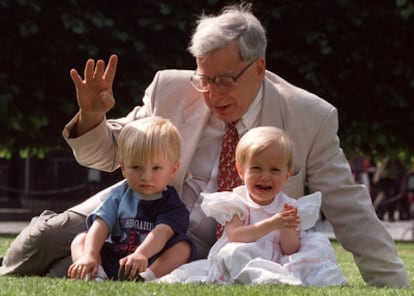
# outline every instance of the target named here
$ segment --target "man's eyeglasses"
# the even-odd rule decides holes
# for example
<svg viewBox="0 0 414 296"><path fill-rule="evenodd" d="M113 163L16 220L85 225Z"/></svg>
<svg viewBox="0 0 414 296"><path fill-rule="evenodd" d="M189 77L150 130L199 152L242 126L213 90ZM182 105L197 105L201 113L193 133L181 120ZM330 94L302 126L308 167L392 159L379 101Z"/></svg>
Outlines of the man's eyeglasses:
<svg viewBox="0 0 414 296"><path fill-rule="evenodd" d="M237 75L233 76L229 74L222 74L211 78L205 75L195 74L190 78L192 84L195 89L200 92L208 92L210 89L210 85L213 84L221 90L224 91L229 91L238 86L237 81L252 64L258 60L256 58L243 68Z"/></svg>

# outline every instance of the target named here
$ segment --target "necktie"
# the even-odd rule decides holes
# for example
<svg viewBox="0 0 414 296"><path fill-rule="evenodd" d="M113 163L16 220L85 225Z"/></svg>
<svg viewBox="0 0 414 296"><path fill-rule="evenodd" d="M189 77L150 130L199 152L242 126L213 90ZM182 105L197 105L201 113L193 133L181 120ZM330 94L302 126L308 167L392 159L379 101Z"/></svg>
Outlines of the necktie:
<svg viewBox="0 0 414 296"><path fill-rule="evenodd" d="M220 155L218 173L217 183L218 187L217 191L230 191L234 188L241 185L242 181L238 175L235 165L235 152L236 148L239 138L238 131L233 123L227 123L226 128L225 134L223 138L222 147ZM217 238L221 237L223 230L224 226L217 224L216 234Z"/></svg>

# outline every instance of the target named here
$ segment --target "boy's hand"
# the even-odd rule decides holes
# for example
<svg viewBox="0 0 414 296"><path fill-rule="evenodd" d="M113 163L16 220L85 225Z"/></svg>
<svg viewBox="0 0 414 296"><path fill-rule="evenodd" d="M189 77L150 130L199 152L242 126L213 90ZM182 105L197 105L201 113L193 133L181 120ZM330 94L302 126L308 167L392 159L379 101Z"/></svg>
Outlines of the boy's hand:
<svg viewBox="0 0 414 296"><path fill-rule="evenodd" d="M148 265L148 258L145 256L136 252L125 257L120 260L120 265L121 269L119 269L124 271L124 275L130 280L132 280L136 279L139 274L139 273L143 272L147 269Z"/></svg>
<svg viewBox="0 0 414 296"><path fill-rule="evenodd" d="M85 279L85 278L89 273L93 279L96 275L98 271L98 262L96 259L89 256L82 256L68 268L68 272L67 275L69 278L78 279Z"/></svg>

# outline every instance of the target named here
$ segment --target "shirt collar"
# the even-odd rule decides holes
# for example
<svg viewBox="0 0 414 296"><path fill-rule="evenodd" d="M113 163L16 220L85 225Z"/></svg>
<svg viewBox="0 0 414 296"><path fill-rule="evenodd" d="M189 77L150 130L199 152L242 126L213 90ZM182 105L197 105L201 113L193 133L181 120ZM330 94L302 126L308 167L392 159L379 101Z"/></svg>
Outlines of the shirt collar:
<svg viewBox="0 0 414 296"><path fill-rule="evenodd" d="M134 196L140 200L150 201L157 200L162 198L162 192L155 193L150 195L137 192L134 191Z"/></svg>
<svg viewBox="0 0 414 296"><path fill-rule="evenodd" d="M237 121L236 127L240 136L242 135L248 130L258 125L259 117L260 110L261 110L263 94L263 84L260 88L256 97L252 104L249 107L247 111L238 122Z"/></svg>

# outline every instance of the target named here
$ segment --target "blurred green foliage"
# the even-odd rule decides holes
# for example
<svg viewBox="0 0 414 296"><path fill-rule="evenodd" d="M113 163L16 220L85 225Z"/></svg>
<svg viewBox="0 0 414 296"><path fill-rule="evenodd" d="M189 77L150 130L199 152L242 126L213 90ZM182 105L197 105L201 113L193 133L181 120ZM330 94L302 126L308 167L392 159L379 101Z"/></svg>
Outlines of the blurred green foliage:
<svg viewBox="0 0 414 296"><path fill-rule="evenodd" d="M82 72L84 64L89 57L107 59L112 52L119 55L119 65L114 87L117 104L108 116L121 116L141 101L143 92L157 70L168 68L194 69L195 63L186 49L198 15L215 13L228 2L215 0L193 1L108 0L96 1L68 0L59 1L43 0L0 0L0 28L1 40L0 51L0 124L2 132L0 140L0 158L18 153L22 156L42 156L50 151L67 148L61 136L62 127L77 111L74 87L69 76L69 69L75 68ZM414 154L414 133L410 131L414 125L414 63L413 59L414 37L414 0L386 0L370 1L328 0L312 1L276 0L272 1L252 1L254 11L266 28L269 41L267 60L268 69L297 85L317 94L333 104L339 109L341 142L347 155L357 152L381 156L386 154L410 156Z"/></svg>

